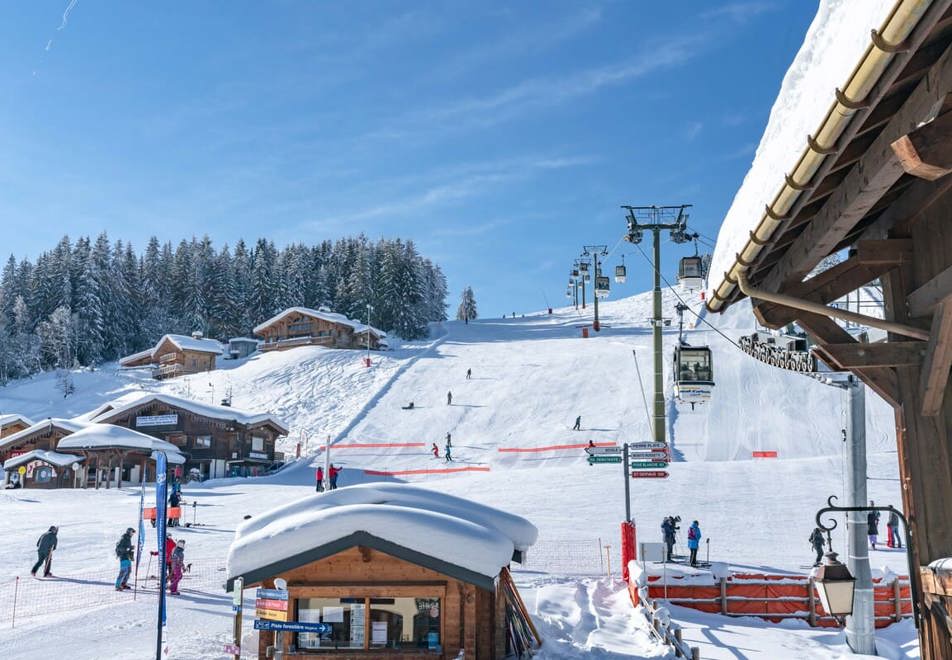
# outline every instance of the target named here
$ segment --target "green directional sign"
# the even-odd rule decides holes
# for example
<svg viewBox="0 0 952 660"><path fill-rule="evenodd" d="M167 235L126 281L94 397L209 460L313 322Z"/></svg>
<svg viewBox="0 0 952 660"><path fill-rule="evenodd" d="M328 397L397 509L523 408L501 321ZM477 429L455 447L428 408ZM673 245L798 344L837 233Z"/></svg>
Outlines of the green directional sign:
<svg viewBox="0 0 952 660"><path fill-rule="evenodd" d="M632 469L653 469L664 468L668 466L668 462L658 461L641 461L629 463Z"/></svg>
<svg viewBox="0 0 952 660"><path fill-rule="evenodd" d="M613 463L617 464L622 462L622 456L608 456L602 455L600 456L589 456L587 460L589 464Z"/></svg>

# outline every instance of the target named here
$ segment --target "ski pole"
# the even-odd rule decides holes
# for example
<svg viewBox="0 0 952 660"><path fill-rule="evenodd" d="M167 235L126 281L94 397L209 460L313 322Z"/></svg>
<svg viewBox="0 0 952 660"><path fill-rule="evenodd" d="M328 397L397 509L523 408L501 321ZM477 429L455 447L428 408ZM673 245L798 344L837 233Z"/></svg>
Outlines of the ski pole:
<svg viewBox="0 0 952 660"><path fill-rule="evenodd" d="M20 579L17 575L15 582L15 586L13 604L12 619L11 624L11 628L15 628L15 617L17 601L18 593L18 588Z"/></svg>

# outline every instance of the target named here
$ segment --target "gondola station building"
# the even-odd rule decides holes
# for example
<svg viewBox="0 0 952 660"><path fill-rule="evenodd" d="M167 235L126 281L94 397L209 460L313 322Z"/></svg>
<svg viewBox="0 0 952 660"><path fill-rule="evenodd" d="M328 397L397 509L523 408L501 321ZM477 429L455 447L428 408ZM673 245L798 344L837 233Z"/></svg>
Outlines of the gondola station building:
<svg viewBox="0 0 952 660"><path fill-rule="evenodd" d="M306 659L322 657L456 658L462 650L467 658L501 658L533 649L540 641L507 569L512 561L521 562L537 538L537 529L524 518L453 496L404 484L372 483L312 495L252 518L239 527L229 552L227 589L234 590L239 579L243 588L258 588L254 625L258 632L258 658L272 657L280 645L285 658Z"/></svg>

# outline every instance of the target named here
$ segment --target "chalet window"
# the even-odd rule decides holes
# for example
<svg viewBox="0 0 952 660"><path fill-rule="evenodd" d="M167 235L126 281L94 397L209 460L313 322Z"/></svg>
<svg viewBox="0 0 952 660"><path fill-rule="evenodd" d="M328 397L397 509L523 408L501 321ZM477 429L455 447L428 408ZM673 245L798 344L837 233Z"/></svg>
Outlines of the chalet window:
<svg viewBox="0 0 952 660"><path fill-rule="evenodd" d="M308 622L320 622L329 624L333 627L331 633L298 633L297 638L297 646L301 649L365 649L365 598L309 598L297 600L297 621Z"/></svg>
<svg viewBox="0 0 952 660"><path fill-rule="evenodd" d="M264 445L265 439L261 436L252 436L252 451L259 452L264 451Z"/></svg>
<svg viewBox="0 0 952 660"><path fill-rule="evenodd" d="M396 648L435 649L439 644L441 607L440 598L423 598L403 597L401 598L370 598L370 627L371 631L370 648Z"/></svg>
<svg viewBox="0 0 952 660"><path fill-rule="evenodd" d="M311 329L311 322L306 320L304 321L300 321L288 324L288 328L287 331L289 335L296 335L309 333Z"/></svg>
<svg viewBox="0 0 952 660"><path fill-rule="evenodd" d="M210 448L212 445L212 435L203 435L201 436L196 436L194 442L194 446L197 448Z"/></svg>
<svg viewBox="0 0 952 660"><path fill-rule="evenodd" d="M177 353L173 352L162 354L159 359L160 363L167 363L175 361L176 357L177 357Z"/></svg>

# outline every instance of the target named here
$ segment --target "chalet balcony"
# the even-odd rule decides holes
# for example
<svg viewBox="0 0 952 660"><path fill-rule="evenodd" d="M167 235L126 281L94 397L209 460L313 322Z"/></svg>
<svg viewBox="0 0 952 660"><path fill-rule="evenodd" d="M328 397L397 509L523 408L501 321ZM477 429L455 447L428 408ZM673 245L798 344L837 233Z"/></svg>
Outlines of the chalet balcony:
<svg viewBox="0 0 952 660"><path fill-rule="evenodd" d="M280 350L299 346L316 345L331 346L333 343L333 338L329 336L322 336L318 337L312 336L299 336L280 339L267 340L258 347L260 351Z"/></svg>
<svg viewBox="0 0 952 660"><path fill-rule="evenodd" d="M152 374L153 378L160 379L176 377L185 373L184 365L175 363L177 364L166 364L153 368Z"/></svg>

